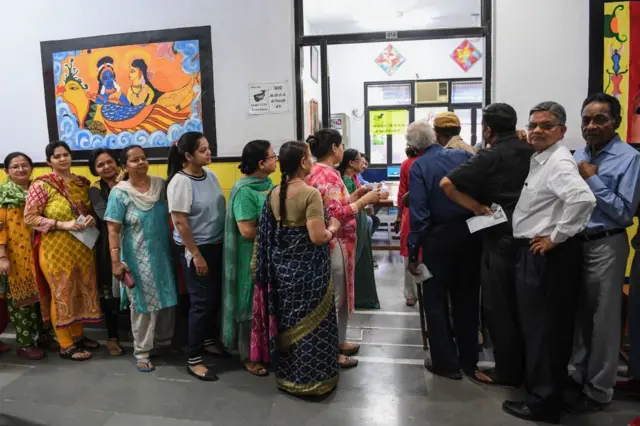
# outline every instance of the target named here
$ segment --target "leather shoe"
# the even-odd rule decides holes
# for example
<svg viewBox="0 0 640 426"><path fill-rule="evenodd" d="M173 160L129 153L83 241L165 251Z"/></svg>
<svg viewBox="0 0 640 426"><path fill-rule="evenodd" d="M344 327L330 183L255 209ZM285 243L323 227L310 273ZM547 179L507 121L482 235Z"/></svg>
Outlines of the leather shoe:
<svg viewBox="0 0 640 426"><path fill-rule="evenodd" d="M600 411L609 404L600 403L587 396L583 394L581 398L577 402L567 405L566 411L573 414L584 414L595 413Z"/></svg>
<svg viewBox="0 0 640 426"><path fill-rule="evenodd" d="M432 374L435 375L453 380L463 380L463 375L460 370L452 372L445 373L445 372L436 371L433 366L431 360L427 359L424 363L425 368Z"/></svg>
<svg viewBox="0 0 640 426"><path fill-rule="evenodd" d="M503 411L515 417L525 420L535 422L544 422L554 424L559 424L561 416L559 412L532 412L525 402L519 401L504 401L502 407Z"/></svg>

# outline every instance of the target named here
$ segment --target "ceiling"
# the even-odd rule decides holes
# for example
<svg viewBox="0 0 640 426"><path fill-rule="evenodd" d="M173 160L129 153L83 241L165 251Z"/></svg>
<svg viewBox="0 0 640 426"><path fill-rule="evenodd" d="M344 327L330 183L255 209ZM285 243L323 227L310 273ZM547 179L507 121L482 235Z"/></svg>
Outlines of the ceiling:
<svg viewBox="0 0 640 426"><path fill-rule="evenodd" d="M480 26L480 0L304 0L303 11L308 24L304 34L309 35L385 31L466 27Z"/></svg>

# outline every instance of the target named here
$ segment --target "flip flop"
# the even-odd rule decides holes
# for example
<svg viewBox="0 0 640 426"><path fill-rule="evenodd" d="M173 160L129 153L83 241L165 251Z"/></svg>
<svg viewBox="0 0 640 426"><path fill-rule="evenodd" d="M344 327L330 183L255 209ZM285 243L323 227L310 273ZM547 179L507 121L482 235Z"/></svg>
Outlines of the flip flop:
<svg viewBox="0 0 640 426"><path fill-rule="evenodd" d="M155 366L152 364L150 359L140 359L136 361L136 367L138 371L143 372L151 372L155 370Z"/></svg>

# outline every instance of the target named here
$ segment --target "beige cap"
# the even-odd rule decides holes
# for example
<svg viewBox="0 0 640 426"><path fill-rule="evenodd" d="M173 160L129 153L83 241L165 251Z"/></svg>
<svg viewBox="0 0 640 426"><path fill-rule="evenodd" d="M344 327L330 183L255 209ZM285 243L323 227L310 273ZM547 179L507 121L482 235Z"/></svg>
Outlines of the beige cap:
<svg viewBox="0 0 640 426"><path fill-rule="evenodd" d="M433 122L434 127L444 128L457 127L461 127L460 121L458 117L455 113L451 112L441 112L436 115Z"/></svg>

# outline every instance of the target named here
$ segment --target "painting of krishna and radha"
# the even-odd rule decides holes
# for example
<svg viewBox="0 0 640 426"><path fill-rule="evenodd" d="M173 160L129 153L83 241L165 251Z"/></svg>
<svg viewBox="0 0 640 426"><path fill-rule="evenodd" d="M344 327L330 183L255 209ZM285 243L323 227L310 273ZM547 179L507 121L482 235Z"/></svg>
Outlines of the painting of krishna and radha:
<svg viewBox="0 0 640 426"><path fill-rule="evenodd" d="M87 150L99 148L119 149L134 144L150 147L160 147L167 146L187 131L203 131L201 104L201 78L198 40L110 47L53 53L56 110L59 138L67 142L73 150Z"/></svg>

